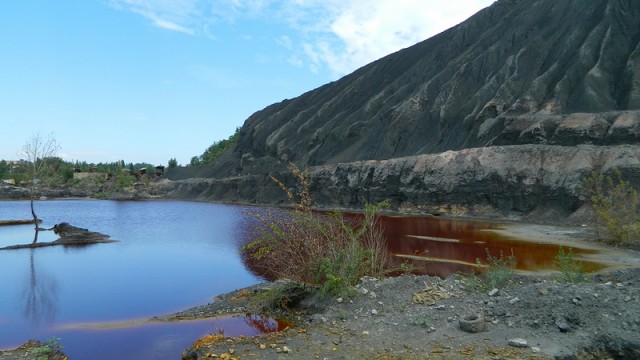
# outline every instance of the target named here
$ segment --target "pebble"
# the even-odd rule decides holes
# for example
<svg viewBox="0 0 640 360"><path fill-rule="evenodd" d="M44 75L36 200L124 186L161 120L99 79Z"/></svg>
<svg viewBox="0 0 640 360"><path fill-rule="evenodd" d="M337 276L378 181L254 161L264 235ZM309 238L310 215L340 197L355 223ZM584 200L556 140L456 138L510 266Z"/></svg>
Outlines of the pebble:
<svg viewBox="0 0 640 360"><path fill-rule="evenodd" d="M282 352L286 353L290 353L291 351L291 349L286 346L284 346L283 345Z"/></svg>
<svg viewBox="0 0 640 360"><path fill-rule="evenodd" d="M372 315L377 315L378 313L379 312L375 309L372 309L371 312Z"/></svg>
<svg viewBox="0 0 640 360"><path fill-rule="evenodd" d="M541 288L540 290L539 288L539 293L542 295L548 295L549 291L547 288Z"/></svg>
<svg viewBox="0 0 640 360"><path fill-rule="evenodd" d="M561 332L569 332L571 329L569 325L566 321L560 319L555 322L555 323L558 327Z"/></svg>
<svg viewBox="0 0 640 360"><path fill-rule="evenodd" d="M629 296L626 296L624 299L625 302L628 302L632 300L633 299Z"/></svg>
<svg viewBox="0 0 640 360"><path fill-rule="evenodd" d="M527 340L520 338L515 338L508 340L508 344L513 347L520 348L526 348L528 347L528 343Z"/></svg>
<svg viewBox="0 0 640 360"><path fill-rule="evenodd" d="M362 335L367 336L369 335L369 331L364 331L363 330Z"/></svg>
<svg viewBox="0 0 640 360"><path fill-rule="evenodd" d="M520 300L518 297L516 297L512 298L510 301L509 299L509 303L513 305L514 304Z"/></svg>
<svg viewBox="0 0 640 360"><path fill-rule="evenodd" d="M494 296L500 291L496 288L495 288L490 291L488 293L489 296Z"/></svg>
<svg viewBox="0 0 640 360"><path fill-rule="evenodd" d="M343 298L341 297L340 297L336 299L337 304L338 303L342 303L343 302Z"/></svg>
<svg viewBox="0 0 640 360"><path fill-rule="evenodd" d="M534 353L538 353L542 350L538 347L531 347L531 349Z"/></svg>

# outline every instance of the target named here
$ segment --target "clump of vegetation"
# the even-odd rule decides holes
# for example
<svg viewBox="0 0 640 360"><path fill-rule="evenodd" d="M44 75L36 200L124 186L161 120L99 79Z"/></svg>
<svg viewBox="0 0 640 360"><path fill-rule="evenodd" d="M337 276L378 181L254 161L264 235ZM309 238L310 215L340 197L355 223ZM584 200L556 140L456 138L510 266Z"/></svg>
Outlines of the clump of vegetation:
<svg viewBox="0 0 640 360"><path fill-rule="evenodd" d="M579 263L575 260L575 256L571 249L566 253L562 247L560 247L558 253L555 258L555 263L558 269L561 273L560 281L574 284L586 282L587 281L587 277L583 271Z"/></svg>
<svg viewBox="0 0 640 360"><path fill-rule="evenodd" d="M66 359L66 356L63 356L62 351L63 348L60 342L61 339L53 337L48 339L43 343L35 343L39 345L33 347L30 352L37 360L44 359L42 360L51 359Z"/></svg>
<svg viewBox="0 0 640 360"><path fill-rule="evenodd" d="M247 252L256 266L269 278L287 279L313 286L325 295L338 295L347 293L363 276L383 277L387 270L389 262L389 256L381 228L378 223L376 213L387 204L367 205L362 216L351 222L338 212L326 214L311 210L311 199L309 189L308 170L302 171L293 164L288 167L299 183L299 189L296 194L290 190L278 179L272 178L285 192L294 206L293 210L284 212L271 210L262 213L256 212L252 214L257 223L258 237L243 247L242 251Z"/></svg>
<svg viewBox="0 0 640 360"><path fill-rule="evenodd" d="M498 258L491 255L488 249L485 249L487 254L485 265L479 258L476 261L477 267L481 269L480 274L474 274L463 279L466 288L471 291L481 291L490 290L496 288L498 289L506 287L510 282L513 276L517 262L517 260L512 251L511 255L507 256L501 250Z"/></svg>
<svg viewBox="0 0 640 360"><path fill-rule="evenodd" d="M197 166L206 165L211 163L217 159L223 152L237 143L239 136L240 128L236 128L235 133L228 138L220 141L215 142L204 151L204 153L199 156L192 157L190 162L190 166Z"/></svg>
<svg viewBox="0 0 640 360"><path fill-rule="evenodd" d="M629 181L623 180L620 169L614 169L613 176L602 174L593 173L585 179L583 187L587 194L595 215L594 225L598 238L617 244L636 245L640 244L640 197Z"/></svg>
<svg viewBox="0 0 640 360"><path fill-rule="evenodd" d="M286 282L262 293L257 297L261 299L266 306L272 309L283 309L285 310L295 308L308 296L313 292L313 289L304 283L289 281Z"/></svg>

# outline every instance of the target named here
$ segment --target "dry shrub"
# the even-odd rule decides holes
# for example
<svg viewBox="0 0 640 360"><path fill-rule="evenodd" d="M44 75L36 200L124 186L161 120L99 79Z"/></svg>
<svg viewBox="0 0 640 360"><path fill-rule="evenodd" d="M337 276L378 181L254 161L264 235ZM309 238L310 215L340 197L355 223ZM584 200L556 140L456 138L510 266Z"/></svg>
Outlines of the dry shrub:
<svg viewBox="0 0 640 360"><path fill-rule="evenodd" d="M350 221L338 212L324 213L312 211L309 189L308 170L302 171L291 163L289 169L298 180L299 190L295 194L277 179L272 179L286 192L295 209L289 211L272 209L262 212L256 211L251 214L256 221L257 237L241 249L249 254L254 264L269 279L288 279L319 287L323 293L337 295L354 285L364 276L382 277L389 263L389 256L385 240L376 214L385 203L374 205L367 205L363 216Z"/></svg>

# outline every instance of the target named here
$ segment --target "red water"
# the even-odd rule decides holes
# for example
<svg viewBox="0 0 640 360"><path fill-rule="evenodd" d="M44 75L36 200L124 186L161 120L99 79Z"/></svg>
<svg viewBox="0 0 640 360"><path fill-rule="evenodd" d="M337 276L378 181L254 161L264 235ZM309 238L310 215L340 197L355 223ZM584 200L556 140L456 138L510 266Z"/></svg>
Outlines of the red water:
<svg viewBox="0 0 640 360"><path fill-rule="evenodd" d="M388 242L388 246L396 264L407 261L414 265L418 273L443 276L458 272L470 272L474 270L478 259L486 265L487 252L494 258L513 255L517 259L516 268L520 270L537 271L556 270L555 259L559 251L559 245L538 243L524 239L504 236L492 230L499 230L502 225L495 223L425 217L409 217L381 216L380 222ZM572 252L584 270L588 272L598 270L605 267L601 264L577 259L581 256L595 251L567 246L563 246L564 253Z"/></svg>

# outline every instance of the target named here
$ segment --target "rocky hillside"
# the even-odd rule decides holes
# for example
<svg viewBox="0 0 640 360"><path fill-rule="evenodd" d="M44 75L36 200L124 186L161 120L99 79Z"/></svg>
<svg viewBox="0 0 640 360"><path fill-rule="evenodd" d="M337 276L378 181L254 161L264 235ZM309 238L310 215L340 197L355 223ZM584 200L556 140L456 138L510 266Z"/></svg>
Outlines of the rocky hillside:
<svg viewBox="0 0 640 360"><path fill-rule="evenodd" d="M198 189L182 187L176 194L220 200L269 202L277 200L267 175L283 173L288 162L313 168L315 186L324 192L318 199L326 205L359 206L362 202L362 186L377 193L376 197L391 197L399 207L403 203L430 203L436 205L448 201L490 205L500 210L530 212L544 199L555 199L559 206L569 213L579 208L580 200L576 190L581 178L592 169L605 171L614 166L622 167L629 175L638 176L638 146L640 138L640 8L635 0L500 0L459 25L425 41L376 61L339 80L289 100L274 104L252 115L241 128L238 144L204 173L217 183L215 190L202 184ZM346 183L335 182L327 173L343 171L348 167L350 177L369 179L359 186L360 192L344 197ZM540 199L517 205L521 201L498 199L506 183L518 193ZM562 180L550 188L545 185L548 173L554 173ZM414 179L400 187L388 182L390 178ZM484 167L482 157L501 159L489 168ZM567 163L568 155L580 153L580 164ZM454 156L459 161L449 163L443 168L438 159ZM515 167L526 167L527 176L511 171ZM407 168L406 163L422 163L419 167ZM424 198L415 192L441 196ZM362 163L345 164L371 160L361 171ZM471 200L465 197L471 192L476 194ZM380 179L373 174L389 173Z"/></svg>

